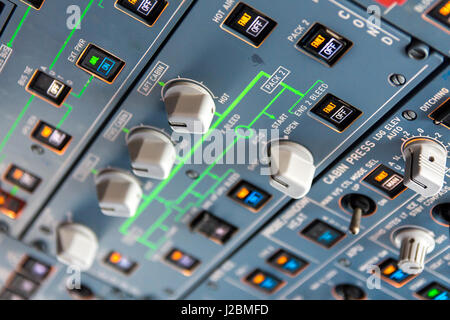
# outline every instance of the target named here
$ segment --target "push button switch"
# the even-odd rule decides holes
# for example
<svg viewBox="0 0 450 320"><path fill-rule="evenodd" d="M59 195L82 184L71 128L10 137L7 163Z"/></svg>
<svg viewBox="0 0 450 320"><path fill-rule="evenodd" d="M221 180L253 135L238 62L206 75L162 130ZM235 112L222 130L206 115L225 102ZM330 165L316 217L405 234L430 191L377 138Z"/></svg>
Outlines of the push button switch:
<svg viewBox="0 0 450 320"><path fill-rule="evenodd" d="M114 81L125 66L125 62L104 50L98 47L93 44L89 44L80 57L76 64L80 68L91 74L96 77L110 84L114 82Z"/></svg>
<svg viewBox="0 0 450 320"><path fill-rule="evenodd" d="M321 24L315 23L307 32L297 44L297 48L322 63L330 67L331 67L348 51L353 44L352 42Z"/></svg>
<svg viewBox="0 0 450 320"><path fill-rule="evenodd" d="M117 0L115 4L116 8L127 14L150 27L154 25L168 5L168 2L164 0Z"/></svg>
<svg viewBox="0 0 450 320"><path fill-rule="evenodd" d="M227 28L226 31L231 33L240 39L255 47L259 47L274 29L278 25L275 21L260 12L241 2L233 10L223 23L222 27L229 27L234 32L230 32ZM239 34L235 34L236 31Z"/></svg>

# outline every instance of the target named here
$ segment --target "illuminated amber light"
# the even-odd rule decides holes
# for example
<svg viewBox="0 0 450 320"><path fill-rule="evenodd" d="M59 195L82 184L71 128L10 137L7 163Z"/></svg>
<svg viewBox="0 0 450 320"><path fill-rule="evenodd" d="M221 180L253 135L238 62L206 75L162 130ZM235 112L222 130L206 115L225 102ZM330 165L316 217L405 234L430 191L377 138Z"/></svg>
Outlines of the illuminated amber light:
<svg viewBox="0 0 450 320"><path fill-rule="evenodd" d="M115 252L111 254L110 258L110 262L115 264L119 262L122 258L121 254L116 252Z"/></svg>
<svg viewBox="0 0 450 320"><path fill-rule="evenodd" d="M383 274L388 275L392 274L396 269L396 267L392 265L390 265L383 270Z"/></svg>
<svg viewBox="0 0 450 320"><path fill-rule="evenodd" d="M243 15L238 22L239 25L244 26L246 25L251 18L251 16L249 14L245 13Z"/></svg>
<svg viewBox="0 0 450 320"><path fill-rule="evenodd" d="M314 40L311 44L311 46L316 47L314 48L318 48L325 40L325 38L321 35L319 34Z"/></svg>
<svg viewBox="0 0 450 320"><path fill-rule="evenodd" d="M180 251L176 251L172 253L171 258L174 261L178 261L183 257L183 253L180 252Z"/></svg>
<svg viewBox="0 0 450 320"><path fill-rule="evenodd" d="M15 180L19 180L21 179L23 175L23 171L18 169L15 169L14 174L13 172L13 177Z"/></svg>
<svg viewBox="0 0 450 320"><path fill-rule="evenodd" d="M450 14L450 1L448 1L441 9L440 7L439 13L444 16L446 16Z"/></svg>
<svg viewBox="0 0 450 320"><path fill-rule="evenodd" d="M135 5L137 2L137 0L128 0L129 3L133 5Z"/></svg>
<svg viewBox="0 0 450 320"><path fill-rule="evenodd" d="M242 188L237 195L238 198L240 199L244 199L250 192L247 188Z"/></svg>
<svg viewBox="0 0 450 320"><path fill-rule="evenodd" d="M276 263L277 261L277 264L282 265L284 265L288 260L289 259L285 256L281 256L277 259Z"/></svg>
<svg viewBox="0 0 450 320"><path fill-rule="evenodd" d="M323 110L323 111L328 114L337 107L336 106L334 103L330 102Z"/></svg>
<svg viewBox="0 0 450 320"><path fill-rule="evenodd" d="M47 138L51 135L53 131L52 128L51 128L47 126L46 126L42 129L41 134L42 136L46 138Z"/></svg>
<svg viewBox="0 0 450 320"><path fill-rule="evenodd" d="M253 281L255 284L259 284L261 283L265 280L265 276L261 274L256 275L253 279Z"/></svg>
<svg viewBox="0 0 450 320"><path fill-rule="evenodd" d="M388 175L388 173L384 171L383 171L375 177L375 180L379 182L380 182L385 179Z"/></svg>
<svg viewBox="0 0 450 320"><path fill-rule="evenodd" d="M5 198L2 196L0 196L0 205L3 205L5 202Z"/></svg>

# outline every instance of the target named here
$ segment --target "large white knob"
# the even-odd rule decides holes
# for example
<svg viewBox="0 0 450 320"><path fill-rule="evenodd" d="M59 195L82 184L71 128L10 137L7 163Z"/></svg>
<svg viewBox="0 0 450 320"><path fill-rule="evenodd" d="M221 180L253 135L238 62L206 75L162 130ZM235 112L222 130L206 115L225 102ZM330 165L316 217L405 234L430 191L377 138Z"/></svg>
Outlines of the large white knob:
<svg viewBox="0 0 450 320"><path fill-rule="evenodd" d="M192 80L186 79L176 79L170 81L165 84L162 90L162 98L165 104L170 126L175 132L201 134L206 133L209 129L216 109L212 94L202 85Z"/></svg>
<svg viewBox="0 0 450 320"><path fill-rule="evenodd" d="M425 197L430 197L437 194L443 188L446 167L447 151L445 147L440 143L432 139L424 137L416 137L408 140L402 145L402 151L405 162L405 170L404 183L407 187Z"/></svg>
<svg viewBox="0 0 450 320"><path fill-rule="evenodd" d="M120 217L124 217L128 218L134 216L139 205L143 193L139 181L130 173L117 169L104 169L95 176L95 181L98 199L100 208L103 214L110 216Z"/></svg>
<svg viewBox="0 0 450 320"><path fill-rule="evenodd" d="M275 188L293 198L298 199L306 195L309 191L311 187L315 172L315 169L313 156L310 151L301 145L291 141L280 140L270 144L270 150L269 154L271 166L271 171L270 184Z"/></svg>
<svg viewBox="0 0 450 320"><path fill-rule="evenodd" d="M88 270L93 264L98 248L98 241L94 232L86 226L75 223L67 223L58 227L57 232L57 259L66 265L79 267L81 271Z"/></svg>
<svg viewBox="0 0 450 320"><path fill-rule="evenodd" d="M127 137L127 143L133 172L138 176L162 180L168 177L176 159L176 152L175 147L170 138L164 133L154 128L142 126L131 129Z"/></svg>
<svg viewBox="0 0 450 320"><path fill-rule="evenodd" d="M425 259L426 255L434 250L435 245L434 234L426 229L416 226L409 227L403 227L394 231L392 238L393 242L400 250L400 256L398 266L402 271L408 274L418 274L422 272L424 268Z"/></svg>

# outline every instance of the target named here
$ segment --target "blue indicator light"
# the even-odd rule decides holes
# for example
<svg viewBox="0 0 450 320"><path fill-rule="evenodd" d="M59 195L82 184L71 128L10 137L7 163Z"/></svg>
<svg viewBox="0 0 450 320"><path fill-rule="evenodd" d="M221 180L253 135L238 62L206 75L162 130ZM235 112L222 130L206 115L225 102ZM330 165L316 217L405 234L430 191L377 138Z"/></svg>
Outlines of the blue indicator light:
<svg viewBox="0 0 450 320"><path fill-rule="evenodd" d="M449 300L449 297L448 292L442 292L442 293L435 297L433 300Z"/></svg>
<svg viewBox="0 0 450 320"><path fill-rule="evenodd" d="M283 268L292 272L293 272L297 271L300 267L300 265L297 261L290 259L283 267Z"/></svg>
<svg viewBox="0 0 450 320"><path fill-rule="evenodd" d="M330 231L326 231L318 238L318 242L319 241L327 243L330 243L335 240L336 236L337 235L333 235Z"/></svg>
<svg viewBox="0 0 450 320"><path fill-rule="evenodd" d="M256 207L261 201L264 198L262 194L256 191L252 191L247 197L246 196L245 203Z"/></svg>
<svg viewBox="0 0 450 320"><path fill-rule="evenodd" d="M105 57L104 59L98 68L97 71L101 73L105 76L109 76L108 75L113 68L115 64L115 62L114 61L110 59Z"/></svg>
<svg viewBox="0 0 450 320"><path fill-rule="evenodd" d="M390 275L390 278L395 281L400 282L401 282L409 276L409 275L405 273L400 270L398 270L396 271Z"/></svg>
<svg viewBox="0 0 450 320"><path fill-rule="evenodd" d="M274 281L276 280L270 278L266 278L260 285L261 288L264 288L270 290L274 289L277 285L277 281Z"/></svg>

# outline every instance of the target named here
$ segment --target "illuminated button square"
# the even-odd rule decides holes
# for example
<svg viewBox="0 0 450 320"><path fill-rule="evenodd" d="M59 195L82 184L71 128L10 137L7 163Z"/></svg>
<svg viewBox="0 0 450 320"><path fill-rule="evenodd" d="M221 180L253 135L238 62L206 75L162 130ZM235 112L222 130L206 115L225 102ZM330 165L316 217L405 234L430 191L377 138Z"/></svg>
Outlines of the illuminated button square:
<svg viewBox="0 0 450 320"><path fill-rule="evenodd" d="M310 111L310 113L318 117L318 120L337 132L342 132L346 130L352 123L362 115L362 112L348 103L342 100L331 94L326 94Z"/></svg>
<svg viewBox="0 0 450 320"><path fill-rule="evenodd" d="M300 232L301 235L328 249L334 246L338 242L345 237L345 233L339 230L320 220L316 219Z"/></svg>
<svg viewBox="0 0 450 320"><path fill-rule="evenodd" d="M82 54L78 60L76 64L77 66L98 78L108 83L113 83L114 81L125 66L125 62L106 51L99 47L93 44L89 44Z"/></svg>
<svg viewBox="0 0 450 320"><path fill-rule="evenodd" d="M362 181L375 188L379 192L391 199L395 198L404 191L407 190L403 183L403 177L395 171L384 165L380 165L366 176Z"/></svg>
<svg viewBox="0 0 450 320"><path fill-rule="evenodd" d="M282 249L280 249L271 256L269 258L267 261L268 264L280 271L292 277L297 275L308 266L309 263L305 260L294 255Z"/></svg>
<svg viewBox="0 0 450 320"><path fill-rule="evenodd" d="M127 257L124 256L118 252L114 251L112 251L105 257L104 261L107 265L111 267L115 270L120 272L126 275L130 275L136 268L138 264Z"/></svg>
<svg viewBox="0 0 450 320"><path fill-rule="evenodd" d="M64 102L66 100L72 89L72 88L51 76L47 74L40 70L36 70L27 85L26 90L30 93L55 106L60 107Z"/></svg>
<svg viewBox="0 0 450 320"><path fill-rule="evenodd" d="M51 125L42 121L40 121L36 126L32 132L31 137L45 146L51 150L59 154L62 154L71 141L72 137L59 129L57 129Z"/></svg>
<svg viewBox="0 0 450 320"><path fill-rule="evenodd" d="M39 283L45 280L49 275L52 269L53 268L49 265L32 257L26 257L19 268L19 272L34 281Z"/></svg>
<svg viewBox="0 0 450 320"><path fill-rule="evenodd" d="M448 288L441 284L436 282L432 282L424 287L425 288L420 289L416 294L423 299L430 300L450 300L450 291Z"/></svg>
<svg viewBox="0 0 450 320"><path fill-rule="evenodd" d="M150 27L154 25L168 5L168 2L164 0L117 0L115 6L117 8Z"/></svg>
<svg viewBox="0 0 450 320"><path fill-rule="evenodd" d="M243 180L236 185L232 188L228 194L228 198L229 197L245 207L253 211L258 211L270 200L272 196L268 193L261 189Z"/></svg>
<svg viewBox="0 0 450 320"><path fill-rule="evenodd" d="M5 180L31 193L34 192L41 182L41 179L35 175L13 164L9 168L5 174Z"/></svg>
<svg viewBox="0 0 450 320"><path fill-rule="evenodd" d="M246 42L255 47L259 47L274 29L278 25L275 21L260 12L245 4L240 1L235 7L226 19L222 25L222 27L229 28L231 33L237 32L236 36Z"/></svg>
<svg viewBox="0 0 450 320"><path fill-rule="evenodd" d="M395 259L389 258L382 262L379 266L381 273L382 278L387 282L394 286L398 288L404 285L416 276L414 275L410 275L406 273L399 269L397 263L398 263Z"/></svg>
<svg viewBox="0 0 450 320"><path fill-rule="evenodd" d="M7 289L27 299L29 298L35 293L39 286L39 284L19 274L15 274L10 282L7 287Z"/></svg>
<svg viewBox="0 0 450 320"><path fill-rule="evenodd" d="M448 28L450 28L450 0L441 0L436 2L438 3L429 11L427 15L443 25Z"/></svg>
<svg viewBox="0 0 450 320"><path fill-rule="evenodd" d="M297 44L298 49L311 56L320 62L330 67L334 65L351 47L353 44L352 42L321 24L315 23L300 40Z"/></svg>
<svg viewBox="0 0 450 320"><path fill-rule="evenodd" d="M229 241L238 229L234 226L220 218L206 211L202 211L190 224L191 229L203 235L214 242L222 245Z"/></svg>
<svg viewBox="0 0 450 320"><path fill-rule="evenodd" d="M245 276L244 281L253 287L258 289L264 292L264 293L271 294L275 292L286 283L274 275L259 269L257 269L252 272L246 277Z"/></svg>
<svg viewBox="0 0 450 320"><path fill-rule="evenodd" d="M18 218L20 215L26 204L26 202L0 189L0 213L4 214L5 215L14 220Z"/></svg>
<svg viewBox="0 0 450 320"><path fill-rule="evenodd" d="M196 258L178 249L173 249L165 256L164 261L181 272L187 276L191 275L194 270L199 266L201 262Z"/></svg>

